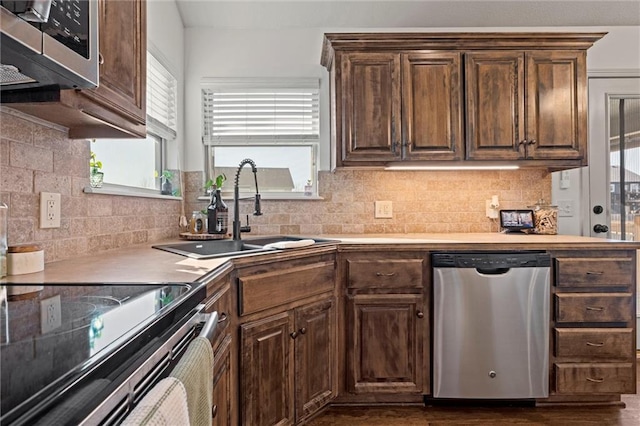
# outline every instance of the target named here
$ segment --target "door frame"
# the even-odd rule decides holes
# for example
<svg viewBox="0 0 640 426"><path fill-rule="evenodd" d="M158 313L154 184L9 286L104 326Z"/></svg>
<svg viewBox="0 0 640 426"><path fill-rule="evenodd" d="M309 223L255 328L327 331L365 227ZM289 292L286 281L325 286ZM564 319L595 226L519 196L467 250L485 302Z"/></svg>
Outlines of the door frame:
<svg viewBox="0 0 640 426"><path fill-rule="evenodd" d="M589 166L581 169L581 179L586 190L582 200L581 211L583 212L582 235L604 238L608 237L608 233L598 234L593 233L593 226L597 223L604 223L610 226L611 213L610 208L610 193L609 189L610 179L609 173L610 167L610 158L608 144L603 145L596 142L608 139L609 127L609 101L612 97L627 96L640 96L640 73L636 75L608 76L603 75L593 76L588 78L589 98ZM607 206L602 214L595 214L591 208L596 205ZM594 166L594 160L604 158L605 165ZM606 182L606 184L599 183L595 182Z"/></svg>

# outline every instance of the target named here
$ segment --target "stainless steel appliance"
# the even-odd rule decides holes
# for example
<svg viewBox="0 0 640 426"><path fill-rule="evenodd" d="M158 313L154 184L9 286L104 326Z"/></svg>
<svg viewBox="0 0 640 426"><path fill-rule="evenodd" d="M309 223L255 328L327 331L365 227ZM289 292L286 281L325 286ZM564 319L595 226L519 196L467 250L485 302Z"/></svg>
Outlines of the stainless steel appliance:
<svg viewBox="0 0 640 426"><path fill-rule="evenodd" d="M550 255L539 252L487 252L481 253L436 253L432 255L434 303L433 340L433 398L500 399L524 399L548 396Z"/></svg>
<svg viewBox="0 0 640 426"><path fill-rule="evenodd" d="M173 284L45 285L44 290L25 300L8 300L4 309L0 354L1 360L0 425L100 424L118 424L154 384L169 373L192 339L197 335L203 322L203 303L206 293L205 285L177 283ZM213 322L217 324L217 315L212 314ZM207 333L211 332L211 324L207 323Z"/></svg>
<svg viewBox="0 0 640 426"><path fill-rule="evenodd" d="M98 7L97 0L41 0L15 1L1 0L0 5L0 53L1 58L0 75L0 88L3 92L51 86L62 88L92 88L98 86Z"/></svg>

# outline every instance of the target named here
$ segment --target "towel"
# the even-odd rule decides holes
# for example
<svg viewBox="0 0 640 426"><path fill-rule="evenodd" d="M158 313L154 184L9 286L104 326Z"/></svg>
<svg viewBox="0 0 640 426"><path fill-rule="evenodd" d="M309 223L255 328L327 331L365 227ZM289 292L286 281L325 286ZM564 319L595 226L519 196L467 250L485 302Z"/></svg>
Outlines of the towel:
<svg viewBox="0 0 640 426"><path fill-rule="evenodd" d="M167 377L156 384L135 407L133 411L125 418L122 424L124 426L189 426L189 418L187 404L187 394L184 386L178 379L171 377Z"/></svg>
<svg viewBox="0 0 640 426"><path fill-rule="evenodd" d="M187 394L187 401L190 424L192 426L211 425L212 417L213 369L213 349L210 341L203 337L196 337L189 345L185 353L171 373L170 376L179 380L184 384Z"/></svg>

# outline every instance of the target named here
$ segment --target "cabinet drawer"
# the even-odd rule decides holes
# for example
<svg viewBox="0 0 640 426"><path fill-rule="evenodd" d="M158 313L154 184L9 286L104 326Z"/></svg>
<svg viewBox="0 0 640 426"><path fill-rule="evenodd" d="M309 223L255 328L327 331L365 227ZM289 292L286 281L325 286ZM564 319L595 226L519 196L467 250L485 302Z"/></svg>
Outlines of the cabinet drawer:
<svg viewBox="0 0 640 426"><path fill-rule="evenodd" d="M608 393L624 394L635 393L635 376L632 363L555 363L556 385L556 392L569 394Z"/></svg>
<svg viewBox="0 0 640 426"><path fill-rule="evenodd" d="M391 288L408 287L423 288L423 281L424 259L407 259L355 260L347 259L348 279L348 288Z"/></svg>
<svg viewBox="0 0 640 426"><path fill-rule="evenodd" d="M335 262L319 262L283 270L279 270L239 278L239 305L240 315L245 315L326 292L334 290L335 276Z"/></svg>
<svg viewBox="0 0 640 426"><path fill-rule="evenodd" d="M632 303L632 295L629 293L592 293L585 294L577 293L566 293L564 294L556 294L556 322L627 322L633 320Z"/></svg>
<svg viewBox="0 0 640 426"><path fill-rule="evenodd" d="M555 329L555 355L558 357L585 357L598 359L625 360L633 358L635 351L633 345L633 329L629 328L569 328L565 329Z"/></svg>
<svg viewBox="0 0 640 426"><path fill-rule="evenodd" d="M556 286L561 287L581 287L612 286L628 286L633 283L634 275L634 264L632 258L624 258L556 258Z"/></svg>
<svg viewBox="0 0 640 426"><path fill-rule="evenodd" d="M232 304L231 297L230 283L227 282L205 302L205 312L210 313L214 311L218 313L218 327L220 330L218 334L218 341L214 342L213 343L214 352L216 350L221 341L226 335L226 331L229 326L231 315L231 308Z"/></svg>

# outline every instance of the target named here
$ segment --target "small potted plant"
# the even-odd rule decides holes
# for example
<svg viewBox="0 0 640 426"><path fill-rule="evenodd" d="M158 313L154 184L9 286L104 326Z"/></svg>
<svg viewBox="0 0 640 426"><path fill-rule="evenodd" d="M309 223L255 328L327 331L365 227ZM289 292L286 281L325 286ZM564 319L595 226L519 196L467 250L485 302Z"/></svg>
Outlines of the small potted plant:
<svg viewBox="0 0 640 426"><path fill-rule="evenodd" d="M164 170L162 173L161 177L162 181L161 190L161 194L166 195L173 195L172 180L174 176L174 172L173 172L169 170Z"/></svg>
<svg viewBox="0 0 640 426"><path fill-rule="evenodd" d="M103 183L104 173L101 171L102 167L102 161L97 160L95 152L91 151L90 156L90 160L89 164L90 166L90 183L91 187L97 188L101 187Z"/></svg>

